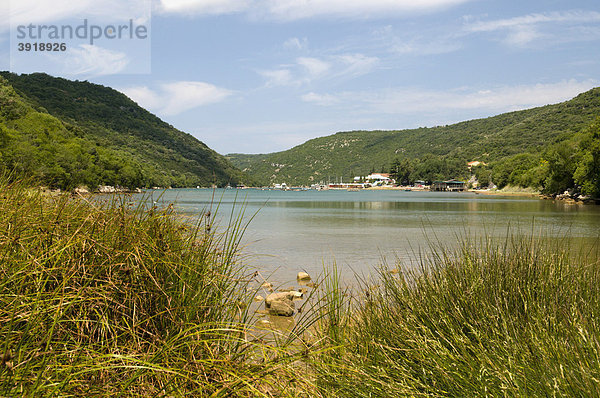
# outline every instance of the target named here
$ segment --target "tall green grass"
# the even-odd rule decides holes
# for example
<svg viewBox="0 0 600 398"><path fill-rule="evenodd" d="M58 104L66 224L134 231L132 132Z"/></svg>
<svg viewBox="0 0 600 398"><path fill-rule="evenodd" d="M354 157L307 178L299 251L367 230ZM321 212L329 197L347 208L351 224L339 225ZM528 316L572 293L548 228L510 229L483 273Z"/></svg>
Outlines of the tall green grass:
<svg viewBox="0 0 600 398"><path fill-rule="evenodd" d="M553 244L547 239L511 238L502 243L486 241L473 244L467 240L456 253L448 253L438 247L431 256L423 256L420 268L397 275L381 270L378 288L361 284L363 291L344 321L327 322L332 345L344 345L344 352L328 351L314 362L320 388L324 395L354 397L477 397L482 396L591 397L600 396L600 267L598 251L584 251L575 256L564 244Z"/></svg>
<svg viewBox="0 0 600 398"><path fill-rule="evenodd" d="M44 194L23 184L2 181L0 187L0 396L179 396L183 395L206 396L297 396L299 389L289 387L300 383L289 365L298 357L283 348L265 344L248 333L250 317L247 311L251 293L248 288L253 275L245 275L239 261L239 244L243 228L241 217L234 216L224 231L219 232L210 213L202 214L196 223L183 222L174 214L172 206L160 209L143 201L134 203L122 196L103 201Z"/></svg>
<svg viewBox="0 0 600 398"><path fill-rule="evenodd" d="M117 195L104 201L46 194L5 179L0 182L0 396L120 396L279 397L406 397L523 396L592 397L600 395L600 267L598 251L574 252L547 239L508 238L505 242L466 242L454 253L437 247L421 259L418 268L395 274L382 269L376 285L359 280L358 294L351 296L335 266L315 281L319 287L310 291L291 329L285 332L254 327L252 299L263 282L243 267L239 245L245 226L242 211L221 228L214 223L215 216L208 211L184 222L171 206L158 208L152 203Z"/></svg>

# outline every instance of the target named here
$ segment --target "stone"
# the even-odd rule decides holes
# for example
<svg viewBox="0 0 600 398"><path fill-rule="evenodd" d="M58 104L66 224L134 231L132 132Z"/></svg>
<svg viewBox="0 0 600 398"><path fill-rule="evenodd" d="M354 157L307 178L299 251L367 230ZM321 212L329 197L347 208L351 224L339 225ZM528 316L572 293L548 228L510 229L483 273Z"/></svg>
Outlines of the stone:
<svg viewBox="0 0 600 398"><path fill-rule="evenodd" d="M266 304L269 305L273 301L279 301L283 300L288 299L289 295L289 292L276 292L269 294L266 298Z"/></svg>
<svg viewBox="0 0 600 398"><path fill-rule="evenodd" d="M280 301L275 301L271 302L268 308L269 310L269 315L282 316L289 317L293 316L295 310L295 306L292 300L282 300Z"/></svg>
<svg viewBox="0 0 600 398"><path fill-rule="evenodd" d="M86 186L80 186L76 188L75 187L74 192L76 194L88 194L90 193Z"/></svg>
<svg viewBox="0 0 600 398"><path fill-rule="evenodd" d="M307 281L311 280L311 278L309 274L305 272L299 272L297 276L297 280L300 281Z"/></svg>
<svg viewBox="0 0 600 398"><path fill-rule="evenodd" d="M297 292L276 292L268 295L265 300L265 307L269 312L270 315L283 316L289 317L293 315L295 311L295 305L293 301L299 294L301 298L303 293Z"/></svg>
<svg viewBox="0 0 600 398"><path fill-rule="evenodd" d="M278 289L279 292L290 292L295 291L295 288L293 287L290 287L286 288Z"/></svg>
<svg viewBox="0 0 600 398"><path fill-rule="evenodd" d="M113 193L117 192L116 188L113 186L104 186L102 185L98 187L98 192L101 193Z"/></svg>

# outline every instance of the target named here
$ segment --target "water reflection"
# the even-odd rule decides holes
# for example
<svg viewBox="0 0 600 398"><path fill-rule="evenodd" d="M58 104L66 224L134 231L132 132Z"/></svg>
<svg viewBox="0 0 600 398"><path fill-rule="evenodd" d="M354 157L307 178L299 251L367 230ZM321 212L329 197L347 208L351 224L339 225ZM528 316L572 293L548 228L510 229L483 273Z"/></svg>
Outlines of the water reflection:
<svg viewBox="0 0 600 398"><path fill-rule="evenodd" d="M360 272L368 272L386 257L391 264L397 259L405 265L420 251L427 252L431 239L443 245L454 245L458 235L505 237L508 231L529 235L533 229L550 237L560 238L568 235L580 240L597 238L600 230L600 206L576 206L536 198L488 196L469 193L443 193L391 191L321 191L290 192L251 190L170 190L152 194L162 202L176 202L177 210L192 216L211 206L219 205L218 217L225 226L233 208L238 212L243 202L246 216L257 215L250 224L244 238L245 252L251 255L247 263L267 274L275 272L280 281L293 281L298 271L305 271L312 275L318 275L324 265L336 261L341 270L349 274L351 269Z"/></svg>

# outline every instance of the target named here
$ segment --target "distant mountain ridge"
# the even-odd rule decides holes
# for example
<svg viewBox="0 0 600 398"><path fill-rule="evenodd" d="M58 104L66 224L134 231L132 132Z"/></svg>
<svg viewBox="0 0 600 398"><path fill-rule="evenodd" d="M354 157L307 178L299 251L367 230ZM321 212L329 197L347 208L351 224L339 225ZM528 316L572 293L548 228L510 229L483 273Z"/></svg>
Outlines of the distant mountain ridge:
<svg viewBox="0 0 600 398"><path fill-rule="evenodd" d="M350 131L313 139L286 151L261 155L230 154L225 156L236 166L264 184L280 183L285 182L289 185L305 185L342 177L346 180L354 176L363 176L372 171L385 171L396 158L408 158L419 164L435 158L446 161L451 166L441 167L436 175L445 178L465 177L469 174L465 163L475 160L491 163L522 153L538 153L549 146L567 139L593 121L600 113L600 88L595 88L562 103L507 113L483 119L467 121L447 126L390 131Z"/></svg>
<svg viewBox="0 0 600 398"><path fill-rule="evenodd" d="M0 131L3 137L0 141L0 164L6 168L19 170L34 176L50 186L67 188L79 185L118 185L131 187L152 186L187 187L251 183L250 179L223 157L192 136L176 129L141 107L123 94L111 88L87 82L72 81L43 74L18 75L0 71Z"/></svg>

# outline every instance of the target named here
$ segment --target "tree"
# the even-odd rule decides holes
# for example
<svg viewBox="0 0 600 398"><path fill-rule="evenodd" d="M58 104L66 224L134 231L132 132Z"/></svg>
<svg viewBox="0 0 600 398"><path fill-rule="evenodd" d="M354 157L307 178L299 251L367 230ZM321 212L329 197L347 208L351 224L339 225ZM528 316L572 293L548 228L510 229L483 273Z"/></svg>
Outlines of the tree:
<svg viewBox="0 0 600 398"><path fill-rule="evenodd" d="M500 160L493 165L493 182L500 188L510 185L524 187L532 187L537 188L542 185L545 175L538 174L546 170L538 167L542 164L539 154L526 153L522 153ZM532 174L530 171L537 170Z"/></svg>
<svg viewBox="0 0 600 398"><path fill-rule="evenodd" d="M481 166L476 166L472 168L472 171L475 175L479 184L478 186L481 188L485 188L489 186L491 182L491 175L492 173L490 169L483 165L479 165Z"/></svg>
<svg viewBox="0 0 600 398"><path fill-rule="evenodd" d="M588 128L589 136L582 141L583 154L578 164L573 176L575 183L581 186L581 192L586 195L596 198L600 198L600 117Z"/></svg>
<svg viewBox="0 0 600 398"><path fill-rule="evenodd" d="M390 169L390 174L393 179L395 179L397 184L404 185L409 185L413 182L411 178L411 174L413 173L413 168L411 163L409 159L405 158L401 160L397 158L392 162Z"/></svg>

